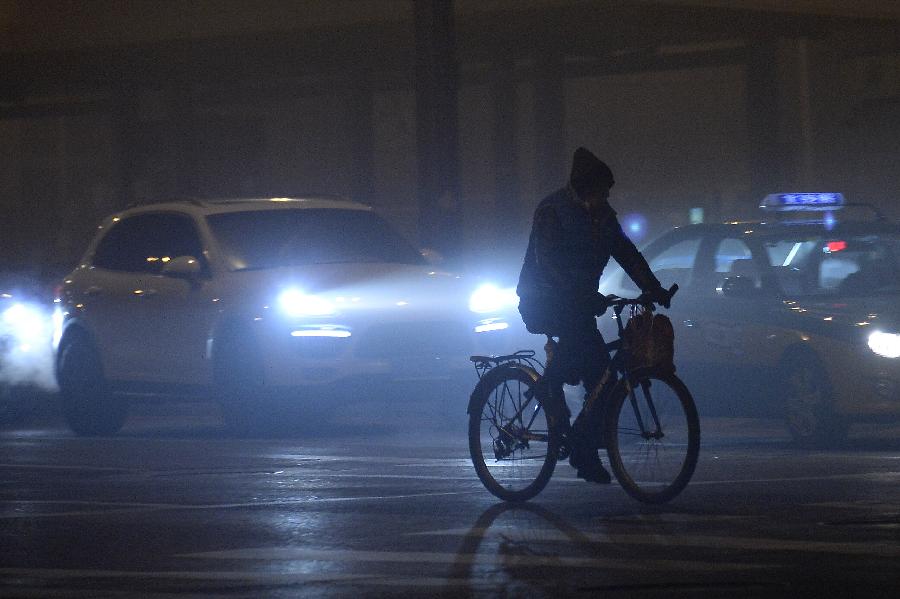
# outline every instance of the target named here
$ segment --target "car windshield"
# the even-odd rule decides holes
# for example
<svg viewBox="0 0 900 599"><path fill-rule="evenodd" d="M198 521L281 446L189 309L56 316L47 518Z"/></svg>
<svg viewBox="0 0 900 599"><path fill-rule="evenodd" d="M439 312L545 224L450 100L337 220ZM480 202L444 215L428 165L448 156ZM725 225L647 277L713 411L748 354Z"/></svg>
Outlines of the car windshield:
<svg viewBox="0 0 900 599"><path fill-rule="evenodd" d="M425 260L405 239L376 214L365 210L325 209L280 209L231 212L207 216L207 220L231 268L235 270L252 270L306 264L375 262L413 264L422 264Z"/></svg>
<svg viewBox="0 0 900 599"><path fill-rule="evenodd" d="M900 292L900 238L896 235L872 234L871 235L797 236L785 235L767 240L765 244L769 261L775 272L783 290L790 295L865 295Z"/></svg>

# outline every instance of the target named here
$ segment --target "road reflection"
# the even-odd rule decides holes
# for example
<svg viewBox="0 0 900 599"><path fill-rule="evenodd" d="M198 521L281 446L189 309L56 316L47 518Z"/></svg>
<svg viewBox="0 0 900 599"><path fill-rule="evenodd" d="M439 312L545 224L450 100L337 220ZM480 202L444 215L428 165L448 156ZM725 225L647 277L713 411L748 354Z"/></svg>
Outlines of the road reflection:
<svg viewBox="0 0 900 599"><path fill-rule="evenodd" d="M449 579L469 581L466 592L470 596L483 592L487 583L495 590L502 587L503 592L516 596L532 596L544 594L547 589L536 584L537 568L552 570L565 567L565 556L541 550L547 534L547 523L574 546L569 555L581 553L576 549L595 545L588 535L571 524L563 517L539 505L526 503L496 503L483 512L464 536L449 574ZM496 543L496 559L477 559L480 550L491 532L491 544ZM500 516L508 516L499 523Z"/></svg>

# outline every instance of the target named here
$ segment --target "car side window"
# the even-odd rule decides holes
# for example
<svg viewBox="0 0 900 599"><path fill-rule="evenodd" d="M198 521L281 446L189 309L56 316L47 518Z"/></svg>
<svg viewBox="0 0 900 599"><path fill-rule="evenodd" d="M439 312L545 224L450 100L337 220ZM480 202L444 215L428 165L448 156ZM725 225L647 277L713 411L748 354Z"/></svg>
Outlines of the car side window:
<svg viewBox="0 0 900 599"><path fill-rule="evenodd" d="M663 287L667 288L676 283L681 287L688 287L691 282L699 248L701 243L701 237L694 237L679 240L654 252L648 252L647 258L650 268L658 279ZM636 286L627 275L623 273L622 286L626 291L633 292L638 291Z"/></svg>
<svg viewBox="0 0 900 599"><path fill-rule="evenodd" d="M198 258L202 257L202 244L195 228L189 217L177 214L155 213L134 216L123 220L113 225L110 230L100 242L94 254L93 266L117 271L134 272L159 273L166 262L179 256L190 255Z"/></svg>
<svg viewBox="0 0 900 599"><path fill-rule="evenodd" d="M739 276L751 279L757 288L761 286L761 275L750 248L742 239L734 238L725 238L719 242L714 254L715 271L717 276L717 284L721 285L726 278Z"/></svg>

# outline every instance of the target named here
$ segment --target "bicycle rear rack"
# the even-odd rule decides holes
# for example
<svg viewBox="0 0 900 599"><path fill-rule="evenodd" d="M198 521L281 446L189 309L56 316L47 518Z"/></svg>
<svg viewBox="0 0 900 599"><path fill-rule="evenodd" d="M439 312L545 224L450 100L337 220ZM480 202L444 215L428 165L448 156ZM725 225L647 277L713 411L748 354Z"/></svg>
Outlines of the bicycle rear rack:
<svg viewBox="0 0 900 599"><path fill-rule="evenodd" d="M536 358L536 352L533 350L520 350L512 354L496 356L473 355L469 357L475 368L480 380L488 370L505 363L514 362L521 365L526 365L540 372L544 369L544 364Z"/></svg>

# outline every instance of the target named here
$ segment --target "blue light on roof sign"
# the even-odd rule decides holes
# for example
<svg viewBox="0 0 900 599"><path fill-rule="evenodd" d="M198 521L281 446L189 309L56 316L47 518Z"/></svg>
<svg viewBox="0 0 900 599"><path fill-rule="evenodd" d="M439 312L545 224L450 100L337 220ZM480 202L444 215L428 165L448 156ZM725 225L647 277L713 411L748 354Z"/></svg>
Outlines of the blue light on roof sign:
<svg viewBox="0 0 900 599"><path fill-rule="evenodd" d="M827 211L840 209L844 204L844 196L840 193L781 193L767 195L760 206L763 210L782 211Z"/></svg>

